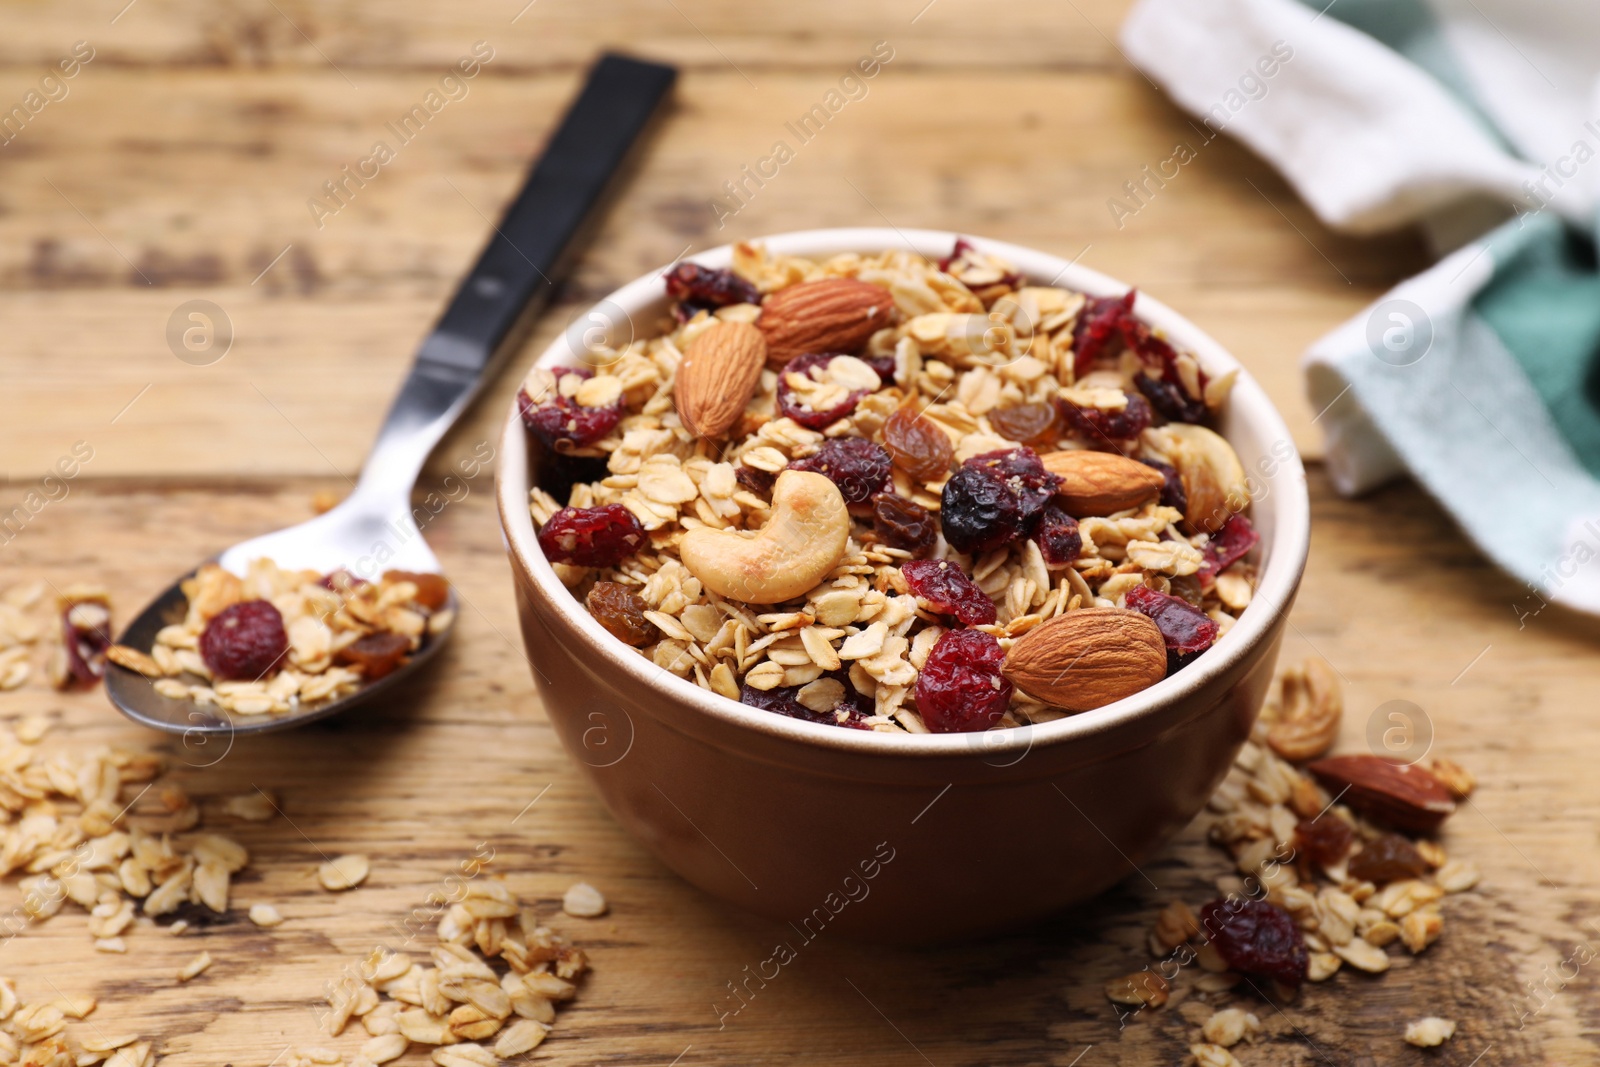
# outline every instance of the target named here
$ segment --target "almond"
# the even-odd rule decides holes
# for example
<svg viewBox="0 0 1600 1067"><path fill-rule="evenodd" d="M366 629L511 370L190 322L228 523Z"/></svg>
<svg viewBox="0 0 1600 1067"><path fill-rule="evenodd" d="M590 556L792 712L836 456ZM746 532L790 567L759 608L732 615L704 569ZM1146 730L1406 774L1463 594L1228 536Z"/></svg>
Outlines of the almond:
<svg viewBox="0 0 1600 1067"><path fill-rule="evenodd" d="M1363 814L1399 829L1417 833L1432 833L1455 809L1456 805L1445 785L1424 768L1372 755L1347 755L1327 758L1309 764L1307 769L1338 801Z"/></svg>
<svg viewBox="0 0 1600 1067"><path fill-rule="evenodd" d="M1093 710L1131 695L1161 680L1167 672L1166 645L1156 624L1139 612L1115 608L1090 608L1067 613L1031 630L1010 648L1003 672L1010 681L1031 696L1070 711Z"/></svg>
<svg viewBox="0 0 1600 1067"><path fill-rule="evenodd" d="M707 328L690 342L678 369L673 391L674 401L685 428L698 439L721 436L736 423L755 390L767 358L767 344L760 330L746 323L721 322Z"/></svg>
<svg viewBox="0 0 1600 1067"><path fill-rule="evenodd" d="M852 353L859 350L875 331L890 324L893 303L887 291L878 286L848 278L833 278L801 283L771 294L764 300L758 324L768 346L768 358L776 365L807 353Z"/></svg>
<svg viewBox="0 0 1600 1067"><path fill-rule="evenodd" d="M1084 450L1050 452L1041 458L1045 468L1063 480L1056 491L1068 513L1077 518L1107 515L1136 506L1159 496L1164 483L1162 473L1137 461L1118 454Z"/></svg>

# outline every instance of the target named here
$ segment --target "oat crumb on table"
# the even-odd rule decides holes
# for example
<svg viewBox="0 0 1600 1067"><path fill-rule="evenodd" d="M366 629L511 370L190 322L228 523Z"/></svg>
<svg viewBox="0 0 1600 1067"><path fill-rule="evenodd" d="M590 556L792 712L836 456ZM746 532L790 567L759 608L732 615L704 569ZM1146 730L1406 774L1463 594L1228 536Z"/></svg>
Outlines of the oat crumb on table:
<svg viewBox="0 0 1600 1067"><path fill-rule="evenodd" d="M563 898L563 911L572 916L584 918L596 918L604 915L608 908L608 902L598 889L585 882L579 882L568 888Z"/></svg>
<svg viewBox="0 0 1600 1067"><path fill-rule="evenodd" d="M366 879L370 870L370 863L366 856L359 854L344 854L323 863L317 869L318 880L324 888L330 891L342 891L354 888Z"/></svg>
<svg viewBox="0 0 1600 1067"><path fill-rule="evenodd" d="M1434 1016L1428 1016L1409 1024L1404 1031L1404 1040L1413 1046L1426 1048L1439 1046L1450 1039L1456 1030L1456 1025L1454 1021Z"/></svg>

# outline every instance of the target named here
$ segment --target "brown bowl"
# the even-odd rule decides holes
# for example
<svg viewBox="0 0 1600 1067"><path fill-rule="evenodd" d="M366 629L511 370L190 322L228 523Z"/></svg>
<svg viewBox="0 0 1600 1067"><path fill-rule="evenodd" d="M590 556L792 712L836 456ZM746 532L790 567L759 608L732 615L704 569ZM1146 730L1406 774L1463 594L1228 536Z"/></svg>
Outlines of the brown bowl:
<svg viewBox="0 0 1600 1067"><path fill-rule="evenodd" d="M606 633L559 581L537 545L527 499L545 458L530 445L514 408L506 421L496 487L526 648L545 707L564 745L622 826L687 881L728 902L792 925L791 945L828 931L901 945L948 941L1018 925L1084 900L1127 876L1197 813L1227 771L1266 697L1284 625L1308 554L1309 514L1304 472L1286 427L1255 380L1241 372L1220 428L1248 470L1263 567L1255 599L1228 634L1181 672L1115 705L1043 724L976 734L896 735L850 730L783 717L739 704L672 675ZM947 254L957 235L945 232L853 229L799 232L766 239L772 251L808 256L910 246L929 259ZM1010 260L1035 284L1060 284L1094 295L1121 295L1127 286L1049 254L980 239L978 247ZM625 338L632 322L653 323L667 308L658 271L625 286L595 308L588 321ZM1239 366L1223 348L1182 317L1141 294L1137 312L1215 373ZM572 363L574 344L562 338L541 355L542 364ZM725 247L695 257L704 266L727 266L732 249Z"/></svg>

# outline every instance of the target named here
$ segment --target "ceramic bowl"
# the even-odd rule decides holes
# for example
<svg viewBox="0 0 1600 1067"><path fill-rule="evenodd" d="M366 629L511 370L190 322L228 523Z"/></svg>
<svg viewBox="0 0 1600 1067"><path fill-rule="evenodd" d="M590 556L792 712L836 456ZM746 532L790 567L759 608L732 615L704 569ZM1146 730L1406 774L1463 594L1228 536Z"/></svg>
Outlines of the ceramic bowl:
<svg viewBox="0 0 1600 1067"><path fill-rule="evenodd" d="M537 544L527 499L547 460L512 410L505 423L496 488L526 649L544 707L566 749L620 825L687 881L724 901L783 922L781 935L793 948L825 933L905 945L956 940L1023 924L1080 902L1129 876L1197 813L1224 776L1268 693L1283 629L1307 558L1309 514L1304 472L1285 423L1251 375L1241 372L1219 426L1249 473L1261 565L1256 597L1230 632L1184 670L1116 704L1044 724L976 734L912 735L864 732L792 719L741 705L672 675L609 635L559 581ZM948 254L958 234L934 231L842 228L766 237L772 251L813 257L907 246L931 259ZM1127 285L1049 253L973 238L975 246L1011 261L1033 284L1055 284L1100 296L1123 294ZM656 322L668 307L659 270L623 286L594 309L591 328L625 330ZM1239 366L1225 348L1161 303L1141 293L1136 312L1216 374ZM562 337L539 357L546 366L573 362L573 343ZM695 255L703 266L728 266L730 246Z"/></svg>

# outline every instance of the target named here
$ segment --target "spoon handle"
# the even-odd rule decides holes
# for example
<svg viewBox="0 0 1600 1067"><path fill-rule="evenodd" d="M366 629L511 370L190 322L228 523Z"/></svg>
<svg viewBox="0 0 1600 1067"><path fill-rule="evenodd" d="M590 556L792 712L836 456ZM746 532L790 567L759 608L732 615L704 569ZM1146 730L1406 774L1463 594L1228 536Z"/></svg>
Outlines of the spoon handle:
<svg viewBox="0 0 1600 1067"><path fill-rule="evenodd" d="M409 494L428 455L505 356L520 344L535 314L548 302L569 266L581 237L602 206L609 185L667 96L677 75L674 68L607 53L599 60L477 260L423 344L368 457L356 493L408 506Z"/></svg>

